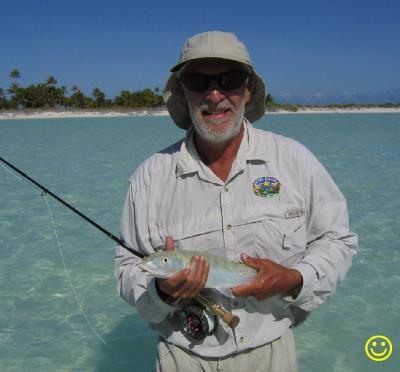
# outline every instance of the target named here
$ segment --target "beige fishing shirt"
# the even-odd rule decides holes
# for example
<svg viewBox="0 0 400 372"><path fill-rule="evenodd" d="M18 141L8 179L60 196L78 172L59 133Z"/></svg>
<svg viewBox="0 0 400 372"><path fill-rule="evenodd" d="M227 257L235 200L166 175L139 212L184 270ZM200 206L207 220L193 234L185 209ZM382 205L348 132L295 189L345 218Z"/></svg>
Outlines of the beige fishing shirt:
<svg viewBox="0 0 400 372"><path fill-rule="evenodd" d="M343 196L324 168L306 148L295 141L254 127L245 120L245 130L241 145L227 181L221 181L199 158L193 140L193 132L189 130L185 139L154 155L141 164L131 178L121 220L121 237L129 246L147 256L164 245L166 236L173 236L178 249L224 254L231 260L240 261L241 252L256 258L266 258L298 270L303 276L302 290L294 301L290 296L279 295L260 301L253 297L232 299L216 294L208 294L211 298L230 310L241 319L234 331L220 321L215 332L201 341L190 340L181 332L175 312L178 308L167 304L158 297L155 287L155 279L142 272L138 266L140 260L121 247L117 247L115 269L119 294L130 304L135 307L139 316L143 319L166 340L202 356L221 357L265 344L278 338L302 316L327 300L334 292L338 283L343 280L350 266L357 247L357 236L349 230L346 202Z"/></svg>

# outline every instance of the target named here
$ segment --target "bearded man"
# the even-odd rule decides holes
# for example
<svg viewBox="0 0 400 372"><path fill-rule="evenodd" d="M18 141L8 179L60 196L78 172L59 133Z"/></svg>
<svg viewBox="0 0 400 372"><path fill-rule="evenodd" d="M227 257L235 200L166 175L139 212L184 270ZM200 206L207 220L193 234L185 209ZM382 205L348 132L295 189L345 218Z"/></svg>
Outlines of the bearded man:
<svg viewBox="0 0 400 372"><path fill-rule="evenodd" d="M325 169L307 149L295 141L272 133L254 128L252 124L265 114L265 85L255 70L245 46L233 34L213 31L196 35L186 41L166 86L166 106L174 122L187 131L184 139L152 156L139 166L131 178L121 220L121 237L126 244L146 256L162 248L197 251L198 255L193 256L188 267L164 279L148 276L139 268L140 260L120 247L116 248L116 275L119 293L159 335L157 371L297 371L297 361L292 327L304 319L307 314L330 297L349 269L357 246L357 236L349 230L346 201ZM213 292L206 295L212 300L221 304L240 318L240 324L234 329L219 321L211 332L199 340L182 331L179 314L183 305L204 290L209 271L209 264L203 255L210 251L255 268L258 274L255 279L231 289L232 298Z"/></svg>

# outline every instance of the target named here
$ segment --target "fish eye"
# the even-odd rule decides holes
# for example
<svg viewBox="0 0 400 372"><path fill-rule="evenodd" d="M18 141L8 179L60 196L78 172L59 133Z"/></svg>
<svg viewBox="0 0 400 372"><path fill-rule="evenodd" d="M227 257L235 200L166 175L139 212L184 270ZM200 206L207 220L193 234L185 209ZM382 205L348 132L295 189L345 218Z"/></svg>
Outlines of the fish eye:
<svg viewBox="0 0 400 372"><path fill-rule="evenodd" d="M162 260L163 263L166 264L170 261L169 260L168 257L163 257Z"/></svg>

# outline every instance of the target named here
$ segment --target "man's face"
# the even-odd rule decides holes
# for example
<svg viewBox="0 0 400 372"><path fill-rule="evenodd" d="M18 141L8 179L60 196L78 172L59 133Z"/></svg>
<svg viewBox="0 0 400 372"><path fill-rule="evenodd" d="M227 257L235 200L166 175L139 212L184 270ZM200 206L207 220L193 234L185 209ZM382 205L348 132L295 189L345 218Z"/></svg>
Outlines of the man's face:
<svg viewBox="0 0 400 372"><path fill-rule="evenodd" d="M200 91L191 90L183 83L184 94L187 100L191 117L196 134L208 143L224 143L228 142L237 136L240 131L243 121L246 103L250 101L250 92L248 88L248 79L243 79L243 84L233 89L224 89L220 87L218 81L221 81L217 78L209 80L209 85ZM217 60L203 60L193 62L184 69L182 76L189 74L205 74L213 76L236 71L244 71L242 64ZM230 75L225 75L228 80Z"/></svg>

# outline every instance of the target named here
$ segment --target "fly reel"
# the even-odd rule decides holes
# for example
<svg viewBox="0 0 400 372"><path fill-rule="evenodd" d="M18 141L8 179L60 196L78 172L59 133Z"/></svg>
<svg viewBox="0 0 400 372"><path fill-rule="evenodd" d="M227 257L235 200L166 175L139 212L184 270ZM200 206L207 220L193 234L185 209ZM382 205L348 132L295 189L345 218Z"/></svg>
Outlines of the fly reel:
<svg viewBox="0 0 400 372"><path fill-rule="evenodd" d="M216 326L217 322L216 316L212 314L200 305L194 304L190 304L182 309L179 313L179 320L184 334L189 336L197 340L201 340L213 332Z"/></svg>

